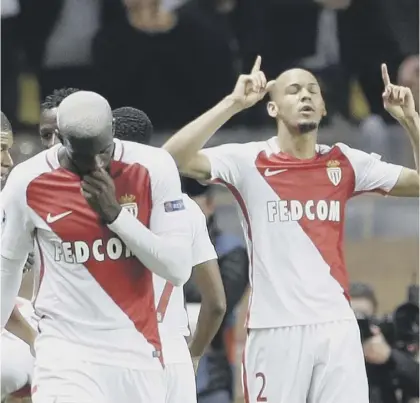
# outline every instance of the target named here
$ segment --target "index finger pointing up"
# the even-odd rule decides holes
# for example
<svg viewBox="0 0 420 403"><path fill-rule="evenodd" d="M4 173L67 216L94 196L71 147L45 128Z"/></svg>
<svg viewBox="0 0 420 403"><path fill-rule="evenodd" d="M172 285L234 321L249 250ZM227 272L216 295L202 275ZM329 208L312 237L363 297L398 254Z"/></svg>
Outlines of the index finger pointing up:
<svg viewBox="0 0 420 403"><path fill-rule="evenodd" d="M388 72L387 66L384 62L381 66L382 78L385 87L386 87L391 84Z"/></svg>
<svg viewBox="0 0 420 403"><path fill-rule="evenodd" d="M255 73L259 71L260 71L261 63L261 56L257 56L257 57L251 71L251 74Z"/></svg>

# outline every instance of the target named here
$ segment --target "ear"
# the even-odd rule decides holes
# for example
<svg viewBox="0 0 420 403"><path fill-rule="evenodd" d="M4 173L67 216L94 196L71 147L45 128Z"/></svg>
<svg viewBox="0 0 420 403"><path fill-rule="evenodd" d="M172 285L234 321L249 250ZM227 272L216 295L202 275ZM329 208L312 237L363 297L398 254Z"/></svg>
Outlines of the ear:
<svg viewBox="0 0 420 403"><path fill-rule="evenodd" d="M325 102L323 102L322 113L322 117L323 117L327 116L327 112Z"/></svg>
<svg viewBox="0 0 420 403"><path fill-rule="evenodd" d="M267 103L267 111L270 117L275 118L277 117L278 113L278 108L275 102L271 101Z"/></svg>

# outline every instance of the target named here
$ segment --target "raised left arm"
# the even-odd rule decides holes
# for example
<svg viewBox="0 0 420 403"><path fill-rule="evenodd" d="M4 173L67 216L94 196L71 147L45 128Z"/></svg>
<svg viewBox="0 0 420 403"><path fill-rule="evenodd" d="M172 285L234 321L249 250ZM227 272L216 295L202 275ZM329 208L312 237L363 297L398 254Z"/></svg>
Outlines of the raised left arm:
<svg viewBox="0 0 420 403"><path fill-rule="evenodd" d="M416 169L403 168L399 177L395 185L392 189L389 194L394 196L419 197L419 133L420 129L418 112L415 109L415 104L412 92L409 88L395 85L391 83L386 64L382 64L381 68L382 72L382 77L384 85L384 91L382 95L384 107L390 115L394 117L405 130L409 137L413 150Z"/></svg>
<svg viewBox="0 0 420 403"><path fill-rule="evenodd" d="M402 170L400 175L394 187L390 190L389 195L393 196L406 197L419 197L419 181L420 183L419 173L415 170L404 167Z"/></svg>

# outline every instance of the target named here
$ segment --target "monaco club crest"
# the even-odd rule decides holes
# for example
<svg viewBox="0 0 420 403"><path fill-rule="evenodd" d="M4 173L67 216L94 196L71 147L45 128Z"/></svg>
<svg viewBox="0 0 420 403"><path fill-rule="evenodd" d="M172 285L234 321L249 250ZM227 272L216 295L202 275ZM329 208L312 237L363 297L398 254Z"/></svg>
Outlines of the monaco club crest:
<svg viewBox="0 0 420 403"><path fill-rule="evenodd" d="M340 162L336 160L331 160L327 162L327 174L329 179L334 186L338 186L341 180L342 176L342 171L340 167Z"/></svg>
<svg viewBox="0 0 420 403"><path fill-rule="evenodd" d="M119 202L122 208L127 210L132 215L137 218L138 212L138 206L136 202L135 201L136 199L134 195L127 195L127 194L120 197Z"/></svg>

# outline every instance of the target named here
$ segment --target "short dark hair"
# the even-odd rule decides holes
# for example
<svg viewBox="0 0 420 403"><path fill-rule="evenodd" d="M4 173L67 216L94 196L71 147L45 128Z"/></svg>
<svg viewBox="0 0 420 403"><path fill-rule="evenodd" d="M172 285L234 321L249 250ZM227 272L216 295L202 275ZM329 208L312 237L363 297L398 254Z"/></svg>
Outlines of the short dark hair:
<svg viewBox="0 0 420 403"><path fill-rule="evenodd" d="M71 95L82 90L75 88L60 88L62 89L57 89L53 91L53 93L47 96L46 96L45 100L41 103L41 109L42 111L51 109L58 108L62 101L70 95Z"/></svg>
<svg viewBox="0 0 420 403"><path fill-rule="evenodd" d="M150 142L153 132L153 125L146 113L138 109L131 107L121 107L113 111L113 116L115 120L115 137L122 140L126 140L148 145Z"/></svg>
<svg viewBox="0 0 420 403"><path fill-rule="evenodd" d="M355 283L351 283L350 286L349 293L351 298L362 298L366 299L370 301L376 310L378 304L375 293L373 289L370 285L364 283L356 282Z"/></svg>

